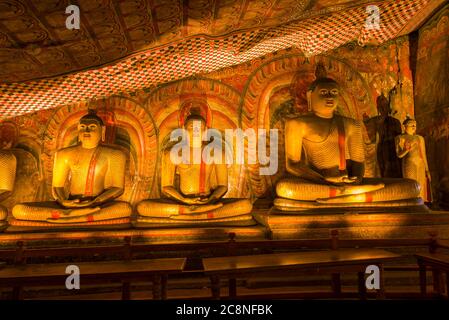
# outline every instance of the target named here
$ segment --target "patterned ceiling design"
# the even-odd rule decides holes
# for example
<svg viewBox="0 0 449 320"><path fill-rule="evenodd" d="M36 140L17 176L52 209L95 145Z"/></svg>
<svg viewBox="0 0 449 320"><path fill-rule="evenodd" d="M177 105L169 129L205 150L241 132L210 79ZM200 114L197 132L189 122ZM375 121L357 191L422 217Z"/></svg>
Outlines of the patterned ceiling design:
<svg viewBox="0 0 449 320"><path fill-rule="evenodd" d="M412 18L421 12L431 0L394 0L377 2L381 16L380 29L366 29L365 24L368 15L364 1L351 2L331 1L337 6L327 7L328 0L310 1L277 0L255 1L199 0L179 1L78 1L81 8L81 29L77 31L65 29L65 9L67 1L0 0L0 80L0 118L6 118L70 103L137 90L200 73L206 73L225 67L245 62L268 53L294 46L300 47L306 56L315 55L354 40L363 45L369 42L381 43L398 35ZM50 75L60 75L40 80L24 81ZM312 10L306 11L312 2L316 3ZM325 11L328 15L316 15Z"/></svg>
<svg viewBox="0 0 449 320"><path fill-rule="evenodd" d="M61 0L0 0L0 81L5 82L15 82L50 76L100 65L126 56L136 52L172 42L190 36L201 34L212 36L219 36L238 30L272 26L292 20L304 12L312 0L150 0L81 0L77 1ZM81 19L80 30L70 30L66 28L65 22L68 16L64 11L69 4L79 5Z"/></svg>

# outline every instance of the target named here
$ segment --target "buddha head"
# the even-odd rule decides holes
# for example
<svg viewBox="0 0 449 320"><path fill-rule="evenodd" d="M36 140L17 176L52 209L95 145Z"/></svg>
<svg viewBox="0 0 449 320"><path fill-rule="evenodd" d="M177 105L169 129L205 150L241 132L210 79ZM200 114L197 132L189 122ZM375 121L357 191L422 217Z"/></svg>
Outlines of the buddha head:
<svg viewBox="0 0 449 320"><path fill-rule="evenodd" d="M97 116L94 110L89 109L88 113L80 119L78 126L78 137L81 144L83 148L91 149L96 147L99 145L100 141L105 140L105 127L103 122L101 118Z"/></svg>
<svg viewBox="0 0 449 320"><path fill-rule="evenodd" d="M14 147L17 142L18 134L18 129L15 124L14 124L10 122L4 122L0 123L0 150L3 149L10 149Z"/></svg>
<svg viewBox="0 0 449 320"><path fill-rule="evenodd" d="M184 129L188 132L189 141L193 141L192 142L191 146L196 147L200 147L202 143L202 135L206 128L206 121L201 114L199 110L192 108L189 115L186 118L184 124Z"/></svg>
<svg viewBox="0 0 449 320"><path fill-rule="evenodd" d="M416 131L417 124L415 119L407 117L404 121L403 124L405 129L405 133L409 135L413 135L417 132Z"/></svg>
<svg viewBox="0 0 449 320"><path fill-rule="evenodd" d="M307 98L309 106L309 110L322 117L328 118L332 117L334 111L338 105L340 93L340 88L337 82L330 78L317 78L309 87L307 93Z"/></svg>

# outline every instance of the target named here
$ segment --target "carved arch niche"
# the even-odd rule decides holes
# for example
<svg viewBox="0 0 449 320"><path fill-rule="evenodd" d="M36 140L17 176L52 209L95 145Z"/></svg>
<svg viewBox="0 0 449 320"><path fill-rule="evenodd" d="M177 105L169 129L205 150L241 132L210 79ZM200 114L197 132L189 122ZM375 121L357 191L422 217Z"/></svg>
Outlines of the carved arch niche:
<svg viewBox="0 0 449 320"><path fill-rule="evenodd" d="M342 91L342 98L337 112L345 116L361 120L363 113L372 113L375 108L369 87L362 75L349 65L331 56L318 56L310 58L308 62L303 55L289 55L272 60L262 65L251 74L244 90L240 110L240 124L243 130L250 128L255 129L278 129L279 146L278 151L278 169L277 174L270 176L259 176L259 164L248 165L248 169L253 191L257 197L274 196L274 186L276 182L285 172L284 139L284 118L293 117L307 112L306 92L309 84L316 78L315 74L318 64L327 77L333 78L340 84ZM269 150L269 141L267 141L267 150Z"/></svg>
<svg viewBox="0 0 449 320"><path fill-rule="evenodd" d="M153 192L155 172L156 168L155 163L158 156L157 139L157 132L151 117L140 104L127 98L115 96L110 98L61 107L55 112L48 122L43 138L43 154L45 166L45 176L49 193L51 189L53 160L55 152L59 149L73 145L78 143L77 132L78 120L87 113L88 108L95 109L106 125L106 144L122 150L127 156L127 160L125 180L125 192L120 199L127 201L133 204L148 197Z"/></svg>
<svg viewBox="0 0 449 320"><path fill-rule="evenodd" d="M10 209L17 203L28 202L39 200L41 189L41 164L39 158L41 146L35 132L26 128L19 128L15 122L11 121L0 122L0 149L4 148L9 149L15 156L17 160L16 175L13 193L1 204Z"/></svg>
<svg viewBox="0 0 449 320"><path fill-rule="evenodd" d="M219 130L224 134L224 129L237 129L239 126L238 115L238 111L240 100L240 96L239 92L227 85L215 80L203 78L190 79L182 80L167 84L153 91L148 98L146 107L152 115L159 131L159 139L158 143L160 151L168 147L170 140L170 133L175 129L180 128L180 119L181 109L184 103L189 100L200 100L206 103L208 107L210 116L210 127ZM233 164L228 166L228 191L225 197L246 197L251 193L246 177L246 170L244 165L239 165L234 162ZM160 175L158 175L158 190L160 190ZM161 160L159 156L158 163L158 168L161 168Z"/></svg>

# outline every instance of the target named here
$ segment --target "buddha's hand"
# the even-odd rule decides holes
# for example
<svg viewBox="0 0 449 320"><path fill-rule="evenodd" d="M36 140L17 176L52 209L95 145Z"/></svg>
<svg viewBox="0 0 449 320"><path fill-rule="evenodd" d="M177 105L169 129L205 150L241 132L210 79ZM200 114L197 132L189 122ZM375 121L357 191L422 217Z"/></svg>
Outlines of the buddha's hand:
<svg viewBox="0 0 449 320"><path fill-rule="evenodd" d="M93 205L93 201L87 200L89 201L82 201L79 199L76 199L72 200L64 200L60 201L60 204L65 207L68 208L84 208L89 207Z"/></svg>
<svg viewBox="0 0 449 320"><path fill-rule="evenodd" d="M341 175L343 176L331 177L325 177L325 180L330 183L335 184L353 184L358 182L358 177L348 177L348 175Z"/></svg>
<svg viewBox="0 0 449 320"><path fill-rule="evenodd" d="M192 205L199 205L204 204L204 202L201 197L196 197L194 198L185 198L182 200L185 204Z"/></svg>
<svg viewBox="0 0 449 320"><path fill-rule="evenodd" d="M63 200L58 200L58 201L63 207L70 208L76 208L79 202L79 199L71 200L65 199Z"/></svg>
<svg viewBox="0 0 449 320"><path fill-rule="evenodd" d="M410 142L406 141L405 143L404 141L404 148L406 151L410 151L411 150L411 146Z"/></svg>
<svg viewBox="0 0 449 320"><path fill-rule="evenodd" d="M213 204L217 202L220 198L213 194L212 195L204 197L201 197L200 201L202 205L203 204Z"/></svg>
<svg viewBox="0 0 449 320"><path fill-rule="evenodd" d="M418 145L416 141L411 142L411 143L407 141L406 140L404 147L405 145L405 149L408 151L409 151L417 147L417 145Z"/></svg>

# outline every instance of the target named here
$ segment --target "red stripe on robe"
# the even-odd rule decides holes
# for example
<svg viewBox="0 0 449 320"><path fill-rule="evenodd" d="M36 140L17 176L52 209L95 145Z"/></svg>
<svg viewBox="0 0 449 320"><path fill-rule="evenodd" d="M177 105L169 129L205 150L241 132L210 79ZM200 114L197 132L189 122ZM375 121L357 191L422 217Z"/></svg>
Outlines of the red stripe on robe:
<svg viewBox="0 0 449 320"><path fill-rule="evenodd" d="M345 170L346 168L345 147L345 133L344 124L341 118L337 118L338 139L339 155L340 159L339 160L339 170Z"/></svg>
<svg viewBox="0 0 449 320"><path fill-rule="evenodd" d="M205 192L206 178L206 164L201 157L200 171L199 184L199 193L203 193Z"/></svg>
<svg viewBox="0 0 449 320"><path fill-rule="evenodd" d="M60 217L60 212L58 211L52 211L51 214L51 218L54 219L59 219Z"/></svg>
<svg viewBox="0 0 449 320"><path fill-rule="evenodd" d="M95 173L97 162L100 152L100 147L97 147L93 154L92 155L89 166L88 171L88 176L87 176L85 189L84 196L92 196L93 194L93 189L94 183Z"/></svg>
<svg viewBox="0 0 449 320"><path fill-rule="evenodd" d="M329 190L329 198L331 198L336 197L337 193L337 189L335 188L330 187Z"/></svg>

